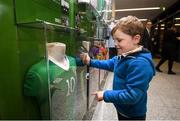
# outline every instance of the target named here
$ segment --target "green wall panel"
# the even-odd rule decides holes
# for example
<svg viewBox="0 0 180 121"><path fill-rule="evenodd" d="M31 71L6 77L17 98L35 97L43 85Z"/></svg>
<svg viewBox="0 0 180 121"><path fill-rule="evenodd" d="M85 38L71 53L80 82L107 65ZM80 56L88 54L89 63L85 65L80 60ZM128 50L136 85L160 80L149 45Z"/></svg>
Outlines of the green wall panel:
<svg viewBox="0 0 180 121"><path fill-rule="evenodd" d="M29 22L36 21L36 19L38 19L54 23L55 22L55 18L60 18L61 12L59 6L61 6L51 0L15 0L16 11L17 23Z"/></svg>
<svg viewBox="0 0 180 121"><path fill-rule="evenodd" d="M17 38L16 33L17 35L17 30L15 25L14 22L13 5L13 1L11 0L0 0L0 42L1 40L0 49L0 57L1 55L0 64L1 67L0 72L0 83L1 81L0 90L0 119L27 119L35 117L37 117L38 113L36 113L35 106L33 106L33 102L29 102L29 100L26 101L22 95L23 94L22 89L22 78L20 66L19 50ZM28 110L29 112L34 111L34 115L32 115L28 114Z"/></svg>

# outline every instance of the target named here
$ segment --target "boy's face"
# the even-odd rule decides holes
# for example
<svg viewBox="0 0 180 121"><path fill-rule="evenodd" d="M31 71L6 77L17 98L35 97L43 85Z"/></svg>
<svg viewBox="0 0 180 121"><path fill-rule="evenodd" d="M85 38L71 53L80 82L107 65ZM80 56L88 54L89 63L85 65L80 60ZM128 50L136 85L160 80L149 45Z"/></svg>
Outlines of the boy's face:
<svg viewBox="0 0 180 121"><path fill-rule="evenodd" d="M136 35L133 37L129 35L122 32L121 30L117 29L114 34L113 36L115 43L116 49L117 47L118 55L122 55L120 54L125 53L134 49L138 47L138 44L140 40L140 35Z"/></svg>

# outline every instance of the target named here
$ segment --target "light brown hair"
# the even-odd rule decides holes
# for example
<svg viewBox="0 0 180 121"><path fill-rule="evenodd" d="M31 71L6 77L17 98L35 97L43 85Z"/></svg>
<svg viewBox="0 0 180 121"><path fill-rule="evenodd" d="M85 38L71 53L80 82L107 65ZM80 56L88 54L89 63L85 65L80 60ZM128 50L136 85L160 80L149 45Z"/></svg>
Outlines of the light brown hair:
<svg viewBox="0 0 180 121"><path fill-rule="evenodd" d="M143 24L142 23L137 17L133 16L126 16L128 17L124 17L119 20L116 25L111 32L112 36L113 36L116 31L117 30L121 30L122 32L131 36L134 36L138 34L141 36L142 36L144 28Z"/></svg>

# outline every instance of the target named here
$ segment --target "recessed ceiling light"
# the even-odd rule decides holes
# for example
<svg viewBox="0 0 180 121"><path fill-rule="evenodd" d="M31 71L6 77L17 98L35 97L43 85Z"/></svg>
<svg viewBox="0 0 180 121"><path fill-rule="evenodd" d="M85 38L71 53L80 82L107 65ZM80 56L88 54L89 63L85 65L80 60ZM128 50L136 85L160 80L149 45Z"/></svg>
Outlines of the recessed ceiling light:
<svg viewBox="0 0 180 121"><path fill-rule="evenodd" d="M123 9L119 9L114 11L136 11L149 10L159 10L161 8L159 7L149 7L147 8L137 8Z"/></svg>
<svg viewBox="0 0 180 121"><path fill-rule="evenodd" d="M175 24L175 26L180 26L180 24Z"/></svg>
<svg viewBox="0 0 180 121"><path fill-rule="evenodd" d="M175 18L175 20L180 20L180 18Z"/></svg>
<svg viewBox="0 0 180 121"><path fill-rule="evenodd" d="M151 10L158 10L162 8L158 7L148 7L146 8L137 8L123 9L116 9L115 12L129 11L138 11ZM102 10L104 11L100 11L103 12L112 12L112 10Z"/></svg>

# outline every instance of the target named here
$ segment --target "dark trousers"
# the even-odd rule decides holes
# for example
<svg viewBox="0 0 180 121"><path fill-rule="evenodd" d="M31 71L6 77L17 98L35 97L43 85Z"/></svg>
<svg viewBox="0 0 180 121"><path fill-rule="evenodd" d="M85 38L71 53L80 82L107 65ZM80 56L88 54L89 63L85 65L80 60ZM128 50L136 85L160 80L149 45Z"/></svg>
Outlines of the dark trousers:
<svg viewBox="0 0 180 121"><path fill-rule="evenodd" d="M156 67L159 68L167 59L168 61L168 72L172 71L173 63L174 61L171 59L169 59L162 57L160 61L159 62Z"/></svg>
<svg viewBox="0 0 180 121"><path fill-rule="evenodd" d="M145 121L146 119L146 115L143 116L133 117L128 118L123 116L118 112L117 111L118 116L118 120L120 121L121 120L144 120Z"/></svg>

